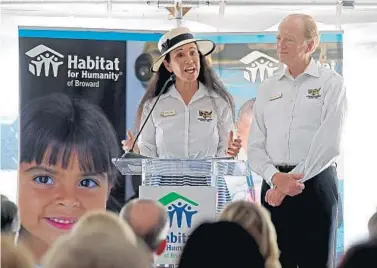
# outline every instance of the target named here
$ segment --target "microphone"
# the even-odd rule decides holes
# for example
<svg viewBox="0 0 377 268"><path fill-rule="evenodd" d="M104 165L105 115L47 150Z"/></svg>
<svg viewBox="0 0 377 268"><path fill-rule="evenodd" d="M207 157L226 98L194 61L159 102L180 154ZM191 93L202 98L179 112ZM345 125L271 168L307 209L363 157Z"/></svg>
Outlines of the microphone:
<svg viewBox="0 0 377 268"><path fill-rule="evenodd" d="M133 152L134 148L135 147L139 137L145 126L155 107L161 96L165 91L165 90L169 83L175 81L176 77L173 73L166 82L165 82L154 103L146 118L141 127L135 138L134 142L130 150L122 155L122 158L149 158Z"/></svg>

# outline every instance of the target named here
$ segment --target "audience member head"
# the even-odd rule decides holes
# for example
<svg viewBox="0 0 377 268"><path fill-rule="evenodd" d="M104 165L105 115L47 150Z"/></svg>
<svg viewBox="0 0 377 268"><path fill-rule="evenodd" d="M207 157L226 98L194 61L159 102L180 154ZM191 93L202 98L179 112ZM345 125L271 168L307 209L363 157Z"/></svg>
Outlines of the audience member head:
<svg viewBox="0 0 377 268"><path fill-rule="evenodd" d="M136 235L143 239L143 240L152 252L158 255L162 254L165 249L166 245L166 239L168 232L169 228L168 215L164 207L158 202L153 200L145 199L136 199L127 203L122 209L120 213L120 217L126 221L131 227L134 231Z"/></svg>
<svg viewBox="0 0 377 268"><path fill-rule="evenodd" d="M108 211L102 211L98 210L89 212L82 216L72 229L70 233L71 236L75 236L88 233L97 232L101 230L108 232L108 236L115 235L122 235L127 237L128 241L136 246L138 240L134 232L129 224L119 219L118 215L112 212Z"/></svg>
<svg viewBox="0 0 377 268"><path fill-rule="evenodd" d="M59 236L69 231L77 220L87 211L105 209L110 190L116 170L111 159L119 156L119 148L115 132L110 122L100 108L82 99L72 98L64 94L51 94L31 101L21 110L20 157L18 192L18 202L20 214L21 226L20 238L31 248L37 260Z"/></svg>
<svg viewBox="0 0 377 268"><path fill-rule="evenodd" d="M43 267L54 268L72 268L76 267L85 268L125 268L149 268L149 263L147 258L145 249L142 244L139 244L131 228L116 215L112 213L102 212L93 212L83 217L72 230L72 232L60 237L47 252L43 259L42 263Z"/></svg>
<svg viewBox="0 0 377 268"><path fill-rule="evenodd" d="M370 219L368 223L368 227L369 235L370 238L377 238L377 212L375 212Z"/></svg>
<svg viewBox="0 0 377 268"><path fill-rule="evenodd" d="M3 235L1 237L1 263L0 267L5 268L33 268L34 263L31 254L21 245L16 245L14 242L12 237Z"/></svg>
<svg viewBox="0 0 377 268"><path fill-rule="evenodd" d="M9 200L3 195L1 195L1 233L4 234L10 235L12 236L16 234L19 228L19 224L18 209L16 204Z"/></svg>
<svg viewBox="0 0 377 268"><path fill-rule="evenodd" d="M341 262L337 268L362 268L377 267L377 238L375 238L364 242L360 243L353 246L348 249L343 257Z"/></svg>
<svg viewBox="0 0 377 268"><path fill-rule="evenodd" d="M214 267L218 268L241 267L264 268L264 260L253 237L242 227L236 223L221 221L220 222L210 223L203 223L196 228L189 237L185 246L184 247L178 266L180 268L194 268Z"/></svg>
<svg viewBox="0 0 377 268"><path fill-rule="evenodd" d="M268 211L259 204L245 201L237 201L230 204L225 208L220 216L220 220L235 222L241 225L255 240L258 246L260 252L265 260L265 268L281 267L279 261L279 252L277 244L277 238L276 231L270 218Z"/></svg>

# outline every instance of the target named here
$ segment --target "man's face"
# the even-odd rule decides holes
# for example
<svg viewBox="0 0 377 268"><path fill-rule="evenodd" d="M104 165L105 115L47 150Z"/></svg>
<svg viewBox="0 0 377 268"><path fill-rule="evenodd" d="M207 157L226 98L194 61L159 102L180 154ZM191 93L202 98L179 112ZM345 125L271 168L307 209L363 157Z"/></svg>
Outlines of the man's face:
<svg viewBox="0 0 377 268"><path fill-rule="evenodd" d="M77 158L73 155L66 170L59 165L53 166L46 164L37 165L35 162L20 164L18 189L18 200L21 224L32 236L44 242L48 245L52 244L59 236L69 231L77 221L86 211L95 210L105 210L109 187L107 174L85 174L80 170Z"/></svg>
<svg viewBox="0 0 377 268"><path fill-rule="evenodd" d="M292 17L288 17L280 24L279 29L277 36L277 53L280 61L288 66L299 63L306 60L307 56L311 51L312 46L314 45L314 41L309 42L305 41L304 32L304 26L302 20L298 18Z"/></svg>

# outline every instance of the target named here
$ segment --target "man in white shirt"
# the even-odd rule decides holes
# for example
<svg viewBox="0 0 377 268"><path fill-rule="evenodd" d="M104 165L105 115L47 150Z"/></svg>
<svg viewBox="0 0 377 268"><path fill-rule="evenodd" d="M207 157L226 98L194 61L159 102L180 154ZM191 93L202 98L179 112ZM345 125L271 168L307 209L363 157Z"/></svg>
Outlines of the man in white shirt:
<svg viewBox="0 0 377 268"><path fill-rule="evenodd" d="M337 178L335 162L340 153L340 138L346 110L346 96L342 77L329 69L318 65L311 56L319 44L319 33L314 19L308 15L294 14L285 18L280 25L277 37L277 50L280 61L286 65L285 69L273 75L260 86L254 106L254 115L248 144L248 156L252 169L263 178L261 198L262 204L269 210L278 235L278 242L281 253L282 268L310 267L317 268L326 267L329 259L330 241L335 234L333 226L338 201Z"/></svg>

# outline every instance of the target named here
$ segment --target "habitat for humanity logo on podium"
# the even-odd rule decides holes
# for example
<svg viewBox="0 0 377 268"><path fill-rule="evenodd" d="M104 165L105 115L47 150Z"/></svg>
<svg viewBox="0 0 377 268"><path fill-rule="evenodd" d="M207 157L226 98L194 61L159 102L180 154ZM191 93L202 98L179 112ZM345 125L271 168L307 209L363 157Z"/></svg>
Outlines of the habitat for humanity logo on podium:
<svg viewBox="0 0 377 268"><path fill-rule="evenodd" d="M175 192L170 192L158 200L164 205L168 212L170 223L170 232L167 238L168 245L166 249L168 251L174 251L178 252L182 251L184 243L185 244L189 236L188 231L192 228L194 216L198 213L198 206L199 204L194 201ZM171 255L167 254L171 258L178 257L175 255Z"/></svg>
<svg viewBox="0 0 377 268"><path fill-rule="evenodd" d="M110 81L117 82L123 73L120 69L120 60L118 57L108 58L97 55L79 55L71 53L65 56L53 48L41 44L24 53L30 58L29 60L28 69L30 73L37 77L51 77L56 78L63 75L67 78L66 85L69 87L87 87L91 88L100 86L100 81ZM63 72L58 70L63 68Z"/></svg>
<svg viewBox="0 0 377 268"><path fill-rule="evenodd" d="M64 56L58 52L44 45L39 45L24 53L31 58L30 62L28 66L29 72L36 76L41 76L43 70L44 77L54 76L52 77L57 77L59 68L59 66L63 64L63 60Z"/></svg>
<svg viewBox="0 0 377 268"><path fill-rule="evenodd" d="M193 209L199 205L192 200L189 199L175 192L171 192L163 197L159 200L167 209L169 216L170 223L170 227L172 227L174 221L178 228L182 228L183 224L183 219L185 219L185 226L191 229L193 216L199 211Z"/></svg>

